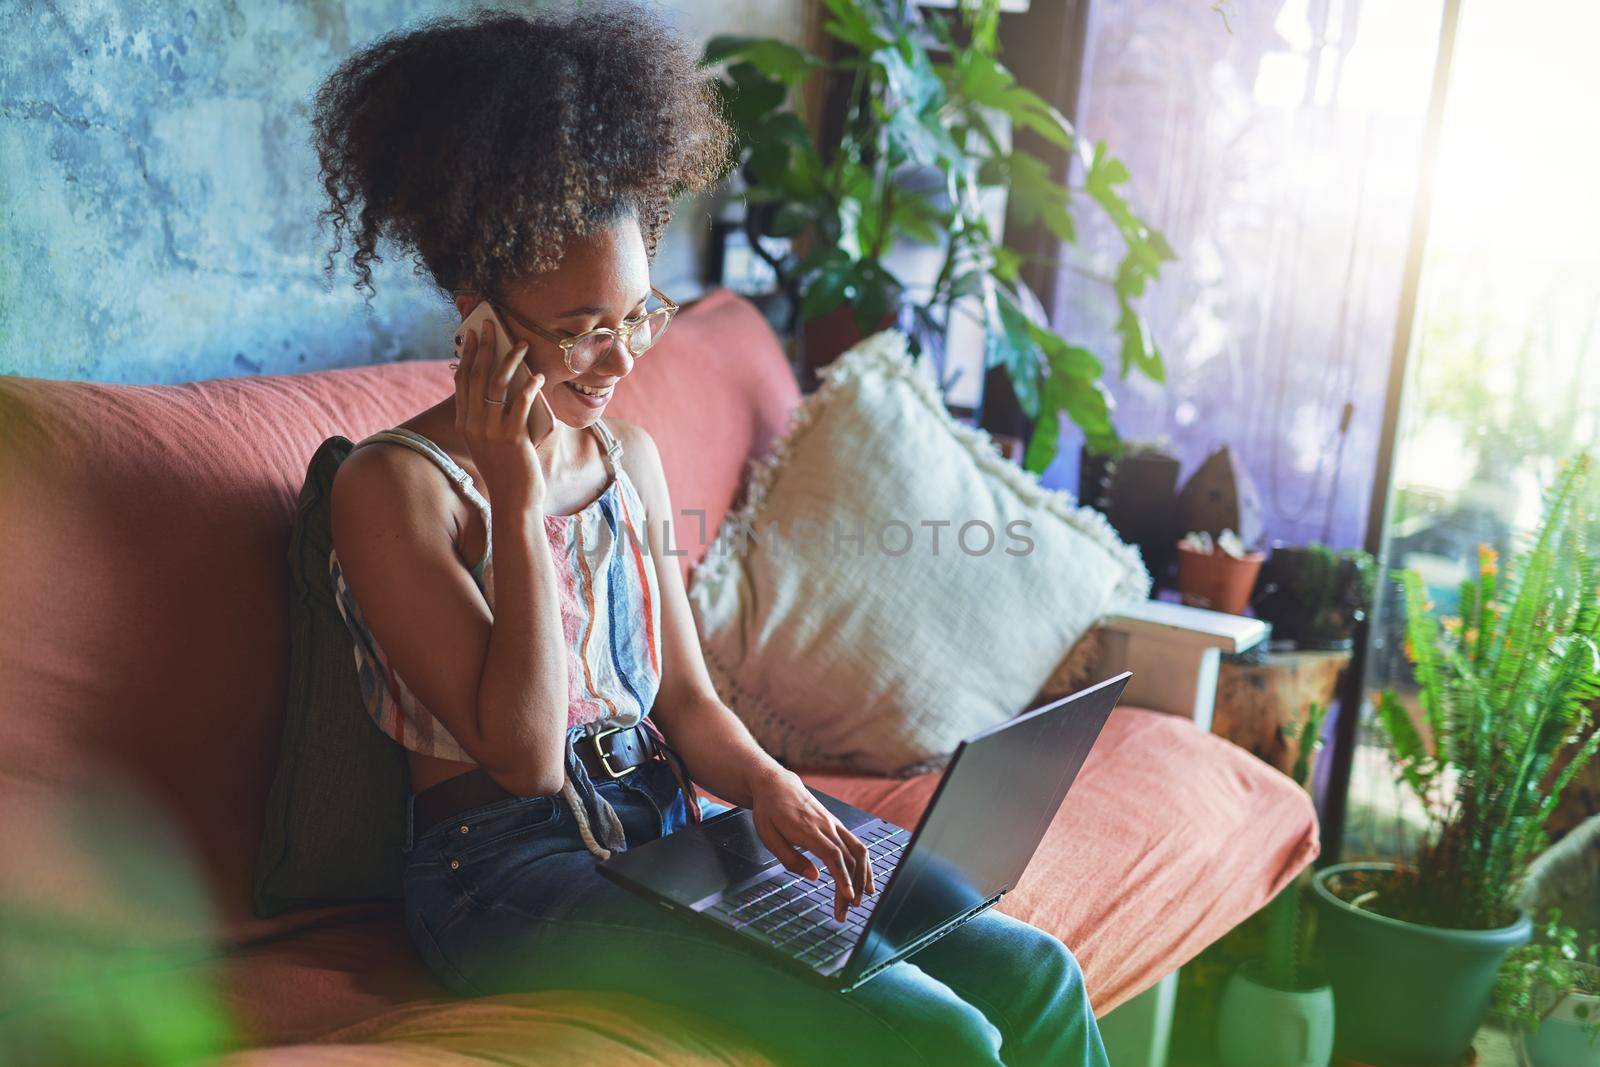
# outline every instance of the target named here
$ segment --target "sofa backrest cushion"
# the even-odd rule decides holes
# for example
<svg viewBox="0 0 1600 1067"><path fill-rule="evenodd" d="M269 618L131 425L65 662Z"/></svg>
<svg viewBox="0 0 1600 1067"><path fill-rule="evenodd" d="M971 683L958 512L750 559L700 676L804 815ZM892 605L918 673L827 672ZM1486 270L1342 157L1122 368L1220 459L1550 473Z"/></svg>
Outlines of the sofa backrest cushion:
<svg viewBox="0 0 1600 1067"><path fill-rule="evenodd" d="M126 386L0 376L0 610L7 626L0 638L0 894L44 892L52 857L39 850L68 848L71 842L38 839L53 809L111 779L127 782L168 815L217 895L223 924L249 924L251 876L279 739L285 697L287 552L297 499L309 460L321 441L338 434L354 440L395 424L450 395L452 374L442 358L286 376L219 379L172 386ZM729 293L715 293L687 310L618 396L618 414L642 423L659 441L677 509L704 508L713 524L728 510L751 452L763 448L794 402L795 389L777 341L753 307Z"/></svg>

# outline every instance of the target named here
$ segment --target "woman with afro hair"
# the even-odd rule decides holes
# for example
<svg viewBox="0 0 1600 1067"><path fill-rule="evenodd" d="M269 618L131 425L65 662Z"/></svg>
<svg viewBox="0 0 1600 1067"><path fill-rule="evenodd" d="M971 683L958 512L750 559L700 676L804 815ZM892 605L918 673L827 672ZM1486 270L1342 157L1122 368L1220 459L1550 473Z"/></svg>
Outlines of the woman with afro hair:
<svg viewBox="0 0 1600 1067"><path fill-rule="evenodd" d="M649 264L675 194L709 187L726 170L729 134L709 82L682 41L644 9L586 7L578 14L483 12L394 32L345 60L318 91L313 124L336 254L347 247L358 286L370 292L381 240L412 256L467 320L485 301L495 314L457 329L455 391L435 405L362 441L341 466L333 488L330 578L354 642L367 712L407 752L411 784L403 897L408 932L427 967L458 995L568 988L642 998L720 1021L779 1063L1102 1065L1107 1062L1075 958L1055 937L991 910L849 993L837 993L719 941L600 876L595 861L700 819L692 782L749 809L762 842L794 873L834 880L833 919L846 922L875 890L868 848L756 743L712 688L668 534L669 493L656 447L642 428L601 416L669 322L676 305L651 286Z"/></svg>

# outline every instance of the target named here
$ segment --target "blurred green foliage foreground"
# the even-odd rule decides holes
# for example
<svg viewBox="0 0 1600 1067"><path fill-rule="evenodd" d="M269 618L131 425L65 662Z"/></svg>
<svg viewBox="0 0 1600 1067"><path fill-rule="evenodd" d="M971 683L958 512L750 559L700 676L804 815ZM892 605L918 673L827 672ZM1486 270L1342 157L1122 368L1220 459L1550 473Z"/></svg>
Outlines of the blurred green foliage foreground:
<svg viewBox="0 0 1600 1067"><path fill-rule="evenodd" d="M215 948L208 933L216 928L206 883L157 810L129 790L115 789L115 800L80 798L67 810L0 815L0 985L0 1063L10 1067L79 1064L177 1064L237 1047L236 1027L218 991Z"/></svg>

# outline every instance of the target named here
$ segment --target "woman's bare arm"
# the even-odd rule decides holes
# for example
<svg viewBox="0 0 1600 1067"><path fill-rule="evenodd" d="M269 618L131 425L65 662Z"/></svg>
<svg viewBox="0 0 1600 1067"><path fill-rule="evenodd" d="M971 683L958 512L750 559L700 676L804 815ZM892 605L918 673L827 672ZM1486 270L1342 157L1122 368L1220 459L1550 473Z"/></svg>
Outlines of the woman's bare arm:
<svg viewBox="0 0 1600 1067"><path fill-rule="evenodd" d="M787 868L806 877L817 878L816 866L797 850L802 848L818 856L834 875L837 888L836 915L843 916L847 904L875 890L865 847L805 788L799 777L771 758L716 693L705 664L676 555L668 555L667 547L682 548L681 529L669 536L667 522L673 514L664 472L654 443L640 427L608 419L625 444L624 463L646 507L648 539L661 593L662 680L651 715L683 758L693 779L720 797L750 808L762 840Z"/></svg>
<svg viewBox="0 0 1600 1067"><path fill-rule="evenodd" d="M350 455L335 478L332 505L333 538L347 581L391 667L469 755L500 785L519 796L556 793L563 783L568 694L567 659L554 562L544 528L545 480L525 426L542 375L513 377L526 346L514 348L495 362L491 326L486 325L484 338L468 336L457 375L456 423L486 481L492 513L493 613L458 558L439 495L446 487L430 462L397 449L366 449ZM483 396L506 397L505 404L484 405Z"/></svg>

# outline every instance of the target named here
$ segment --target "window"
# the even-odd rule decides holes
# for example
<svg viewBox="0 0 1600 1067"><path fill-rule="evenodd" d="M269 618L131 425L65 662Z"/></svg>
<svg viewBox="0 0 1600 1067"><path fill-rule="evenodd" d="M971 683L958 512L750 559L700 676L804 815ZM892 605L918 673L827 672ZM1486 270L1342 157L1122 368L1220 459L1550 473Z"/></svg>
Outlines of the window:
<svg viewBox="0 0 1600 1067"><path fill-rule="evenodd" d="M1226 18L1207 3L1121 0L1091 5L1078 127L1082 136L1106 142L1132 169L1131 198L1167 236L1179 256L1141 303L1167 362L1166 385L1136 377L1112 384L1119 426L1130 441L1167 438L1186 475L1218 444L1231 444L1260 490L1266 538L1354 547L1364 539L1443 0L1304 0L1226 5ZM1055 324L1068 338L1093 339L1095 351L1114 352L1115 309L1081 274L1112 271L1122 248L1114 234L1086 225L1079 244L1065 250ZM1076 444L1066 447L1047 480L1076 486Z"/></svg>

